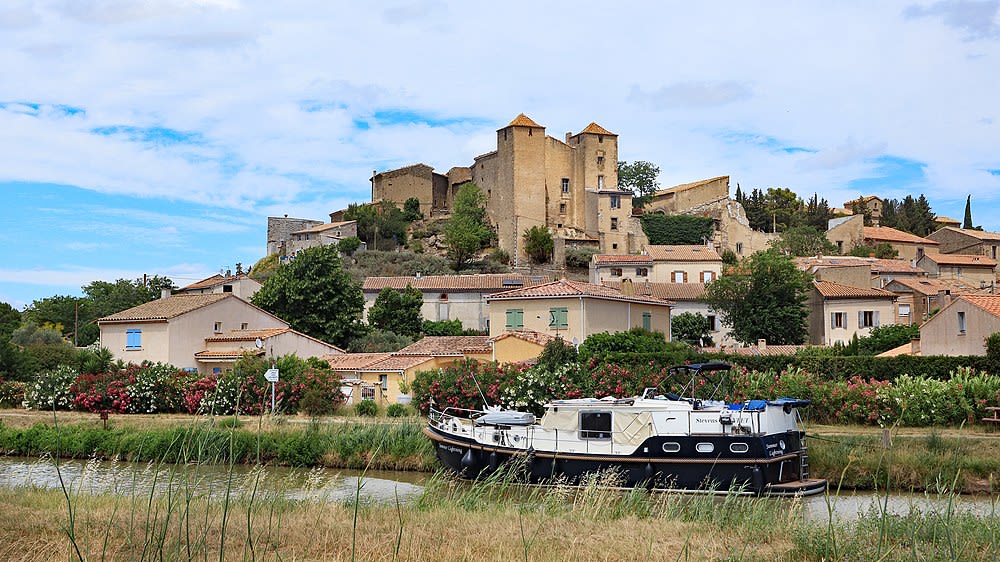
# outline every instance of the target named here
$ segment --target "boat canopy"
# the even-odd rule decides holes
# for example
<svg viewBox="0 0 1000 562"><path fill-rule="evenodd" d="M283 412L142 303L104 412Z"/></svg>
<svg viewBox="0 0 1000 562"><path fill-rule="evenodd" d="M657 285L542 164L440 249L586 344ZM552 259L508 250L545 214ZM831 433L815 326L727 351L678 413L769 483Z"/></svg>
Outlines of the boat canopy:
<svg viewBox="0 0 1000 562"><path fill-rule="evenodd" d="M536 420L534 414L527 412L523 412L508 410L499 410L495 411L491 411L475 419L476 423L480 425L496 425L525 426L534 424Z"/></svg>

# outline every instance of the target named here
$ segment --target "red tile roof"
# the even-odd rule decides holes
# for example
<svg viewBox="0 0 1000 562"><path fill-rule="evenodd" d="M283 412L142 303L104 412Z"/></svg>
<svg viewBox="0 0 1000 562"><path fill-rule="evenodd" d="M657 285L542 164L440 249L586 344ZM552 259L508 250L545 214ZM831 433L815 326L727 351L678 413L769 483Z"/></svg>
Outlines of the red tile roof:
<svg viewBox="0 0 1000 562"><path fill-rule="evenodd" d="M702 245L649 245L645 247L645 251L654 261L708 262L722 262L721 257L715 249Z"/></svg>
<svg viewBox="0 0 1000 562"><path fill-rule="evenodd" d="M882 289L855 287L828 281L814 281L814 285L817 290L824 298L831 299L861 299L884 298L895 298L897 294Z"/></svg>
<svg viewBox="0 0 1000 562"><path fill-rule="evenodd" d="M897 283L926 296L931 296L936 295L943 291L951 289L953 286L935 279L923 278L912 278L900 277L892 280L887 286L889 286L893 283Z"/></svg>
<svg viewBox="0 0 1000 562"><path fill-rule="evenodd" d="M395 355L425 355L430 356L453 355L460 356L466 353L481 353L490 352L489 336L426 336L420 340L396 352Z"/></svg>
<svg viewBox="0 0 1000 562"><path fill-rule="evenodd" d="M637 295L630 297L625 295L619 290L607 286L561 279L557 281L495 294L486 297L486 301L545 298L584 297L659 305L670 305L668 301L656 298Z"/></svg>
<svg viewBox="0 0 1000 562"><path fill-rule="evenodd" d="M293 331L288 327L280 328L254 330L232 330L222 334L205 338L205 341L210 342L239 341L254 341L258 338L265 339L288 332Z"/></svg>
<svg viewBox="0 0 1000 562"><path fill-rule="evenodd" d="M755 356L771 356L794 355L797 351L811 346L803 345L766 344L763 348L758 346L738 347L710 348L706 348L701 351L706 352L721 352L732 355Z"/></svg>
<svg viewBox="0 0 1000 562"><path fill-rule="evenodd" d="M705 287L705 283L666 283L644 282L633 282L633 288L636 294L654 297L672 301L698 301L704 299ZM621 281L604 281L603 284L621 291Z"/></svg>
<svg viewBox="0 0 1000 562"><path fill-rule="evenodd" d="M962 295L957 298L965 300L977 307L996 317L1000 317L1000 295Z"/></svg>
<svg viewBox="0 0 1000 562"><path fill-rule="evenodd" d="M940 229L931 235L933 235L945 230L969 236L984 241L988 240L991 241L1000 241L1000 233L970 229L964 229L956 227L949 227L951 226ZM938 217L939 221L942 217Z"/></svg>
<svg viewBox="0 0 1000 562"><path fill-rule="evenodd" d="M889 227L866 227L863 227L863 235L864 239L878 241L914 244L931 245L936 246L940 244L936 241L921 237Z"/></svg>
<svg viewBox="0 0 1000 562"><path fill-rule="evenodd" d="M594 263L598 265L614 265L637 264L644 264L649 265L653 263L653 258L648 255L623 255L601 254L594 254L593 259Z"/></svg>
<svg viewBox="0 0 1000 562"><path fill-rule="evenodd" d="M162 321L174 318L228 298L237 298L231 293L208 293L206 294L181 294L159 299L101 318L97 322L148 321Z"/></svg>
<svg viewBox="0 0 1000 562"><path fill-rule="evenodd" d="M375 363L368 365L361 370L368 371L404 371L435 359L433 357L424 355L396 355L394 354L389 357Z"/></svg>
<svg viewBox="0 0 1000 562"><path fill-rule="evenodd" d="M260 356L265 354L265 350L251 349L237 349L233 350L206 350L195 353L195 359L239 359L245 355Z"/></svg>
<svg viewBox="0 0 1000 562"><path fill-rule="evenodd" d="M511 337L542 346L546 345L550 342L559 339L555 336L530 330L517 330L513 331L507 331L491 338L490 341L495 342Z"/></svg>
<svg viewBox="0 0 1000 562"><path fill-rule="evenodd" d="M409 285L422 291L438 291L442 292L466 290L473 291L504 291L549 282L550 278L546 276L532 276L513 274L479 274L475 275L441 275L414 277L403 276L391 277L367 277L363 283L363 292L378 292L387 287L399 290L403 290Z"/></svg>
<svg viewBox="0 0 1000 562"><path fill-rule="evenodd" d="M981 255L949 254L925 254L924 258L941 265L973 267L994 268L997 266L997 261L991 258Z"/></svg>
<svg viewBox="0 0 1000 562"><path fill-rule="evenodd" d="M541 128L543 127L528 117L523 113L521 113L511 121L506 127L516 126L533 127Z"/></svg>
<svg viewBox="0 0 1000 562"><path fill-rule="evenodd" d="M336 371L356 371L383 360L389 357L391 353L346 353L348 354L323 356L323 359L327 361L332 369Z"/></svg>
<svg viewBox="0 0 1000 562"><path fill-rule="evenodd" d="M580 133L586 133L603 135L618 136L613 133L602 127L594 122L591 122L588 126L583 129Z"/></svg>
<svg viewBox="0 0 1000 562"><path fill-rule="evenodd" d="M796 257L795 261L799 268L805 270L814 270L819 268L838 267L853 267L861 265L869 265L873 274L891 273L896 274L906 274L922 276L926 276L927 272L910 264L909 260L895 259L884 259L869 257L841 256L811 256L807 257Z"/></svg>

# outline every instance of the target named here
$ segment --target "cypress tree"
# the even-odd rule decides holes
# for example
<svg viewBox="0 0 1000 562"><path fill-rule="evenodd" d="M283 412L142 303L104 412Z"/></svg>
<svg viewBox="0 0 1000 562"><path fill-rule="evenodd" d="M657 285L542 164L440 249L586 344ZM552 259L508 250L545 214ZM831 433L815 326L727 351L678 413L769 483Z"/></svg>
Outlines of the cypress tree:
<svg viewBox="0 0 1000 562"><path fill-rule="evenodd" d="M962 229L970 229L974 228L973 225L971 210L971 195L968 195L966 204L965 209L964 219Z"/></svg>

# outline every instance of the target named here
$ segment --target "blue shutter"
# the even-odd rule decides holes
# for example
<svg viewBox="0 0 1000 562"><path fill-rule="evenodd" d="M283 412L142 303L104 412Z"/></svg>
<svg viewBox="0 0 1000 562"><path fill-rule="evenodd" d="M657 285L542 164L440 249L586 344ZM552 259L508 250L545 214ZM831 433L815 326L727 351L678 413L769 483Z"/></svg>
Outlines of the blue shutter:
<svg viewBox="0 0 1000 562"><path fill-rule="evenodd" d="M137 329L127 329L126 332L126 349L141 349L141 330Z"/></svg>

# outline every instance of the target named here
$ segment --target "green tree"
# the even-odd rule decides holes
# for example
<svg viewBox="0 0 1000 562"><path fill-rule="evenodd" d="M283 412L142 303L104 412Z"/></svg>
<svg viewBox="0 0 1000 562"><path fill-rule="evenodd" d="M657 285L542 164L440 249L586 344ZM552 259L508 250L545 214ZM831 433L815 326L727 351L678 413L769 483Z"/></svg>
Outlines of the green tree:
<svg viewBox="0 0 1000 562"><path fill-rule="evenodd" d="M302 251L291 261L278 267L276 271L252 298L254 304L289 322L292 328L314 337L341 347L365 332L365 328L361 321L364 300L361 288L342 267L337 248L331 245L315 247Z"/></svg>
<svg viewBox="0 0 1000 562"><path fill-rule="evenodd" d="M672 339L675 341L681 341L695 346L706 347L715 345L710 335L710 323L708 318L699 313L685 312L671 318L671 325Z"/></svg>
<svg viewBox="0 0 1000 562"><path fill-rule="evenodd" d="M523 237L524 250L532 262L536 264L540 264L547 263L551 257L554 246L554 242L551 234L548 229L542 226L534 226L524 232Z"/></svg>
<svg viewBox="0 0 1000 562"><path fill-rule="evenodd" d="M578 352L576 348L563 340L561 337L557 337L546 344L543 349L536 362L538 366L551 372L562 366L575 364L578 360Z"/></svg>
<svg viewBox="0 0 1000 562"><path fill-rule="evenodd" d="M886 242L881 242L874 246L861 243L857 245L848 252L848 255L858 257L874 257L880 259L894 259L898 257L898 251L893 248L892 245Z"/></svg>
<svg viewBox="0 0 1000 562"><path fill-rule="evenodd" d="M1000 331L992 334L985 339L985 344L987 356L994 361L1000 361Z"/></svg>
<svg viewBox="0 0 1000 562"><path fill-rule="evenodd" d="M422 326L421 308L423 304L423 297L421 291L409 285L402 291L387 287L380 292L368 313L368 322L373 327L385 331L390 331L400 335L412 337L419 336Z"/></svg>
<svg viewBox="0 0 1000 562"><path fill-rule="evenodd" d="M413 339L407 336L394 333L390 331L385 331L376 329L362 336L351 341L348 348L351 352L358 353L373 353L394 352L408 346L413 343Z"/></svg>
<svg viewBox="0 0 1000 562"><path fill-rule="evenodd" d="M785 188L769 188L765 197L765 205L772 222L764 231L771 232L781 232L798 224L802 217L804 206L803 202L792 190Z"/></svg>
<svg viewBox="0 0 1000 562"><path fill-rule="evenodd" d="M972 218L971 205L971 194L967 196L967 200L965 208L963 225L962 228L965 229L973 229L974 227Z"/></svg>
<svg viewBox="0 0 1000 562"><path fill-rule="evenodd" d="M825 233L811 226L798 226L789 228L780 234L778 239L771 242L772 247L785 255L796 256L808 256L837 254L837 246L828 240Z"/></svg>
<svg viewBox="0 0 1000 562"><path fill-rule="evenodd" d="M471 181L461 186L455 196L452 215L443 228L444 241L447 248L449 257L453 260L455 270L461 270L472 257L492 239L492 232L487 223L485 207L485 197L480 189Z"/></svg>
<svg viewBox="0 0 1000 562"><path fill-rule="evenodd" d="M658 176L660 172L660 168L647 161L635 161L631 163L621 160L618 164L618 189L633 191L632 207L643 207L651 201L653 195L659 188Z"/></svg>
<svg viewBox="0 0 1000 562"><path fill-rule="evenodd" d="M406 220L411 222L425 218L420 209L420 202L418 198L414 197L410 197L404 202L403 211L403 215Z"/></svg>
<svg viewBox="0 0 1000 562"><path fill-rule="evenodd" d="M801 225L810 226L820 231L827 231L829 220L835 217L826 199L820 199L815 192L813 196L806 204L804 214L801 221Z"/></svg>
<svg viewBox="0 0 1000 562"><path fill-rule="evenodd" d="M376 203L364 204L350 204L344 214L344 220L357 220L358 238L365 242L370 249L394 250L406 243L406 231L409 224L401 210L391 201L381 201Z"/></svg>
<svg viewBox="0 0 1000 562"><path fill-rule="evenodd" d="M16 309L6 302L0 302L0 342L6 342L14 331L20 326L21 320L21 314Z"/></svg>
<svg viewBox="0 0 1000 562"><path fill-rule="evenodd" d="M360 248L361 242L358 237L348 237L339 241L337 246L340 253L344 255L351 256Z"/></svg>
<svg viewBox="0 0 1000 562"><path fill-rule="evenodd" d="M585 361L592 357L600 357L610 353L655 353L668 351L669 346L663 333L648 331L641 328L633 328L626 332L617 332L613 333L605 332L590 335L580 346L579 351L580 359Z"/></svg>
<svg viewBox="0 0 1000 562"><path fill-rule="evenodd" d="M798 269L791 258L771 250L756 253L745 259L735 268L731 268L718 279L707 285L705 299L711 308L719 312L723 324L730 327L733 337L741 342L749 344L765 338L771 344L800 344L805 341L807 311L805 305L811 285L811 275Z"/></svg>
<svg viewBox="0 0 1000 562"><path fill-rule="evenodd" d="M857 338L856 342L852 341L851 346L855 347L857 355L876 355L898 347L911 341L911 339L919 337L919 324L891 324L872 328L868 336Z"/></svg>
<svg viewBox="0 0 1000 562"><path fill-rule="evenodd" d="M276 254L272 254L262 258L255 263L251 269L249 274L251 278L263 284L277 269L280 264L280 257Z"/></svg>

